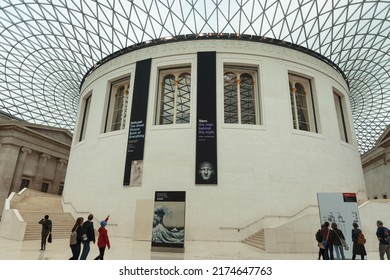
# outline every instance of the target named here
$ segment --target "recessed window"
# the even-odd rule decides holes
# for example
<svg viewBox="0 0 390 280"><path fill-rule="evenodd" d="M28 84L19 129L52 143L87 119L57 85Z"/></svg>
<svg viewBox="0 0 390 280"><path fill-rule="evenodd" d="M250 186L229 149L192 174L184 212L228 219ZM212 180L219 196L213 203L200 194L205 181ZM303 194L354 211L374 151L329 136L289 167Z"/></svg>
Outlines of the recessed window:
<svg viewBox="0 0 390 280"><path fill-rule="evenodd" d="M124 129L126 124L126 114L128 107L128 96L129 90L130 76L125 78L111 83L109 96L107 113L106 117L105 132L115 131Z"/></svg>
<svg viewBox="0 0 390 280"><path fill-rule="evenodd" d="M28 188L30 183L30 180L28 179L22 179L19 191L20 191L25 188Z"/></svg>
<svg viewBox="0 0 390 280"><path fill-rule="evenodd" d="M89 112L90 108L91 98L92 95L90 94L89 96L84 99L83 105L82 117L82 121L79 138L79 141L81 141L85 139L85 135L88 121Z"/></svg>
<svg viewBox="0 0 390 280"><path fill-rule="evenodd" d="M250 124L252 125L260 123L260 118L257 94L258 91L257 86L257 70L253 68L236 68L229 66L224 66L224 122L232 124Z"/></svg>
<svg viewBox="0 0 390 280"><path fill-rule="evenodd" d="M338 93L334 92L333 91L335 106L338 124L339 131L340 133L340 137L342 141L349 142L347 130L345 113L344 98L339 95Z"/></svg>
<svg viewBox="0 0 390 280"><path fill-rule="evenodd" d="M162 125L175 124L184 124L190 122L191 96L191 69L186 67L187 68L181 68L165 70L160 70L159 81L159 91L157 107L157 111L156 124Z"/></svg>
<svg viewBox="0 0 390 280"><path fill-rule="evenodd" d="M41 188L41 192L43 192L47 193L49 186L49 184L47 183L42 183Z"/></svg>
<svg viewBox="0 0 390 280"><path fill-rule="evenodd" d="M316 121L315 111L311 81L310 79L303 77L291 74L289 74L289 83L293 124L293 128L297 130L316 132L318 132Z"/></svg>

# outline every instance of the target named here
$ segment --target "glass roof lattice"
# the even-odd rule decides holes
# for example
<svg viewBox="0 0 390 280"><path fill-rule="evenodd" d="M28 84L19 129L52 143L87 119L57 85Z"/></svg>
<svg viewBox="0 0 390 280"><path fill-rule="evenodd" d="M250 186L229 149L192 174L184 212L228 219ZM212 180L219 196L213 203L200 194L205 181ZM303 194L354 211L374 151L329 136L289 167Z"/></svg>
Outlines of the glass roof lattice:
<svg viewBox="0 0 390 280"><path fill-rule="evenodd" d="M350 0L333 0L327 1L305 0L276 1L264 0L124 0L0 0L0 110L29 122L59 127L73 131L78 107L79 87L84 76L93 65L110 55L129 46L150 40L187 34L214 33L246 34L271 38L295 44L314 51L334 62L345 74L349 80L351 106L360 153L363 154L371 149L390 121L390 1Z"/></svg>

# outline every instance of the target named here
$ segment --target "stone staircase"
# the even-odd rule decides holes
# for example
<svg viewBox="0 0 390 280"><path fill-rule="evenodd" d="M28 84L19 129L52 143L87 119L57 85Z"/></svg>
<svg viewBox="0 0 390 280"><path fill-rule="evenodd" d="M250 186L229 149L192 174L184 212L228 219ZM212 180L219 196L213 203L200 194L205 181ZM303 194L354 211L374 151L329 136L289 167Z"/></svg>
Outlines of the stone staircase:
<svg viewBox="0 0 390 280"><path fill-rule="evenodd" d="M244 243L255 247L262 250L265 250L265 237L264 230L261 230L252 235L242 241Z"/></svg>
<svg viewBox="0 0 390 280"><path fill-rule="evenodd" d="M62 197L63 196L39 192L33 196L29 196L18 202L12 202L10 206L14 209L17 209L21 215L23 219L27 224L25 233L24 240L40 240L42 227L38 222L47 214L52 222L52 235L53 239L68 239L72 228L75 222L74 219L70 213L64 213L61 202Z"/></svg>

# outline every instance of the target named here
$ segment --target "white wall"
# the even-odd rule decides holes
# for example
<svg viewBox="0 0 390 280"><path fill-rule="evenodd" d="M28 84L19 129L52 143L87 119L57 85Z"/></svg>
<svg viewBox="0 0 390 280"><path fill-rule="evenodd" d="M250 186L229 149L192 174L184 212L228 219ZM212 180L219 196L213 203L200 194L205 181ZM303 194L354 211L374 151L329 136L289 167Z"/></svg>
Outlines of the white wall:
<svg viewBox="0 0 390 280"><path fill-rule="evenodd" d="M69 160L64 193L64 202L70 202L79 212L90 212L100 217L111 215L110 222L118 224L114 235L127 236L142 235L136 225L137 200L153 200L155 191L166 191L175 190L186 191L186 240L240 240L244 238L234 230L220 230L221 227L242 228L268 215L292 215L312 204L317 204L317 192L357 192L361 198L365 198L365 185L356 140L353 136L350 144L342 142L339 137L332 87L347 96L347 86L339 73L319 60L302 53L282 47L241 41L206 40L165 44L135 51L109 62L96 70L86 79L81 91L82 97L92 91L92 100L85 140L78 142L77 134L80 129L81 116L77 121L74 140ZM130 102L136 61L152 57L152 64L145 143L143 183L141 187L126 187L122 185L128 135L129 113L125 130L103 134L102 130L106 109L107 82L122 75L131 74ZM196 55L197 51L217 51L217 104L218 186L195 186L196 106ZM259 66L263 124L259 126L245 128L223 124L223 100L222 75L224 62L241 63ZM192 64L192 96L191 123L184 126L157 126L153 125L157 79L157 67L166 64L185 63ZM320 133L295 132L292 128L290 101L288 82L288 71L298 72L313 78L315 93L317 97L317 117ZM349 101L347 110L350 126L350 134L354 135Z"/></svg>

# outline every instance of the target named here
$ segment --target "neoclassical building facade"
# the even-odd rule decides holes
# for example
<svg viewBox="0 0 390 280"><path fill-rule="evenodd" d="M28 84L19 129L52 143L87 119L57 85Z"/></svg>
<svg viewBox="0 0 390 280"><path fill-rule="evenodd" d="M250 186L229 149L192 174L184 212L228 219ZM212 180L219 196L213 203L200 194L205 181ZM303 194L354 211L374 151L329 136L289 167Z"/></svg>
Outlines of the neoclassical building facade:
<svg viewBox="0 0 390 280"><path fill-rule="evenodd" d="M300 213L317 202L317 192L340 192L357 193L359 199L367 199L357 142L355 136L348 93L348 83L340 70L329 61L318 55L287 45L237 38L175 39L159 44L146 43L116 54L104 60L86 75L81 86L79 109L68 166L64 194L64 204L77 213L92 212L98 218L110 213L112 225L110 232L114 235L150 241L155 191L186 191L185 227L187 240L240 240L264 226L271 227L282 224L281 218ZM304 237L311 241L320 221L310 221Z"/></svg>
<svg viewBox="0 0 390 280"><path fill-rule="evenodd" d="M24 188L29 188L40 191L57 194L62 194L63 190L72 136L67 130L40 125L33 124L18 120L6 114L2 113L0 116L0 166L2 170L0 177L0 209L3 210L5 200L11 192L18 192Z"/></svg>

